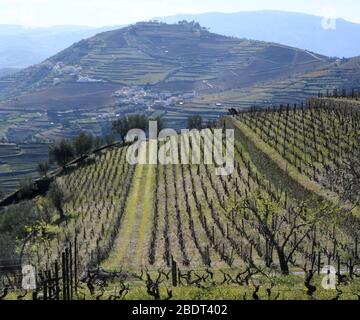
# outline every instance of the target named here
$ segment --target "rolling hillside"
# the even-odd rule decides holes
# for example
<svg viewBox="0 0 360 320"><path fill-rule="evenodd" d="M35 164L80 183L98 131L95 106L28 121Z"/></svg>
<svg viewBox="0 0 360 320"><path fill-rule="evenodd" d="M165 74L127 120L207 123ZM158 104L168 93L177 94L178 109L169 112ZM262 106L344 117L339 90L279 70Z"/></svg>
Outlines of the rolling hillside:
<svg viewBox="0 0 360 320"><path fill-rule="evenodd" d="M331 299L335 298L356 299L359 279L353 278L359 264L357 239L359 231L359 211L341 198L341 188L329 187L330 171L339 169L350 160L355 158L359 151L359 140L354 130L359 124L358 102L354 100L314 99L301 109L284 108L264 111L258 110L242 112L227 120L227 127L235 129L235 171L229 176L217 176L213 165L190 164L186 165L130 165L125 158L129 147L113 146L103 149L56 178L57 185L69 196L64 197L63 208L66 218L62 221L51 204L51 195L37 197L34 201L38 213L47 212L48 222L40 222L41 230L29 245L28 260L41 268L49 268L69 242L76 238L77 272L100 270L111 279L127 275L121 284L129 283L129 298L146 298L152 291L146 288L157 274L164 287L161 296L166 297L171 286L174 297L207 297L246 298L254 290L264 299L271 299L272 292L277 292L277 299ZM337 290L324 290L320 285L320 269L327 264L337 265L338 273L343 275L336 286ZM107 298L113 291L107 287L116 286L116 282L102 284L88 279L88 290L102 290L100 297ZM177 261L178 288L171 284L168 269ZM190 153L199 142L192 139ZM175 140L168 140L173 146L177 144ZM349 271L351 276L345 279Z"/></svg>
<svg viewBox="0 0 360 320"><path fill-rule="evenodd" d="M120 85L153 85L160 90L168 88L178 91L215 91L253 85L257 83L287 77L295 73L301 73L312 70L328 64L328 58L301 50L275 44L231 38L210 33L196 24L180 24L170 25L154 23L139 23L127 28L106 32L76 44L38 65L27 69L0 81L0 95L4 97L12 96L36 89L40 90L70 83L96 81ZM46 103L41 99L39 103Z"/></svg>
<svg viewBox="0 0 360 320"><path fill-rule="evenodd" d="M199 106L213 104L217 102L221 102L225 105L235 107L248 107L253 105L262 106L267 106L285 104L289 101L299 104L303 103L308 98L316 96L320 93L324 94L328 91L331 92L335 89L340 90L343 88L349 90L360 88L360 56L355 58L338 60L324 67L306 73L293 75L285 79L275 80L256 84L250 88L242 88L230 90L226 90L220 93L204 95L195 99L194 102Z"/></svg>
<svg viewBox="0 0 360 320"><path fill-rule="evenodd" d="M212 117L224 112L224 107L248 107L252 105L268 105L285 103L290 100L298 103L327 89L359 87L360 78L359 58L337 60L303 50L272 43L226 37L212 33L195 23L183 23L179 24L141 23L124 28L103 33L77 43L40 64L1 79L0 84L1 109L8 113L29 111L40 112L44 110L91 110L112 105L122 105L123 99L114 98L114 92L126 86L144 88L153 92L169 92L174 95L179 94L195 94L195 98L186 102L182 107L173 103L163 108L154 105L155 109L163 114L176 127L180 126L182 115L197 112L205 112Z"/></svg>
<svg viewBox="0 0 360 320"><path fill-rule="evenodd" d="M228 107L247 108L253 105L266 106L291 102L301 104L307 98L335 88L355 88L360 86L359 58L336 60L302 50L277 44L222 36L210 32L195 23L186 23L169 25L160 23L139 23L132 26L102 33L77 43L40 64L0 79L0 95L3 99L0 103L0 140L13 143L30 143L29 149L34 141L42 143L76 135L82 131L90 131L97 135L109 135L111 122L120 116L137 113L147 114L148 118L162 116L167 126L178 129L184 127L189 116L196 114L207 120L215 120L227 113ZM12 164L13 157L1 161L0 184L5 190L13 190L19 181L11 175L20 178L34 174L36 163L31 169L26 156ZM127 96L118 96L114 94L125 87L135 91L135 98L131 99ZM5 154L12 154L12 150L5 145L2 149ZM138 92L144 92L141 97L137 97Z"/></svg>

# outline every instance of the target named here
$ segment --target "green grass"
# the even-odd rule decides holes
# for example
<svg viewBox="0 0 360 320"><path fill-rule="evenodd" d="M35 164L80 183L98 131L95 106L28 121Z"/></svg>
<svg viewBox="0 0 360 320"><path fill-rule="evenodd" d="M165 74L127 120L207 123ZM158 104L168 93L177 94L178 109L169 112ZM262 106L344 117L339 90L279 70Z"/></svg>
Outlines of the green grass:
<svg viewBox="0 0 360 320"><path fill-rule="evenodd" d="M122 222L118 242L107 260L102 264L106 269L113 270L118 269L120 265L127 265L129 260L137 269L147 262L142 259L148 255L144 252L149 242L149 235L151 231L149 226L152 222L151 217L153 213L153 194L155 179L155 167L148 165L137 165L134 175L131 190L126 204L125 215Z"/></svg>
<svg viewBox="0 0 360 320"><path fill-rule="evenodd" d="M146 262L142 258L147 256L147 252L144 252L144 248L148 248L147 244L149 243L149 235L151 231L148 227L152 222L151 218L153 214L153 199L154 195L153 192L155 188L155 168L152 164L146 167L147 171L145 179L145 186L143 190L145 197L143 197L142 217L141 219L140 226L138 234L138 239L137 243L138 243L136 251L136 262L140 262L140 266L141 265Z"/></svg>
<svg viewBox="0 0 360 320"><path fill-rule="evenodd" d="M191 270L202 273L206 263L202 255L205 249L209 250L212 270L216 273L216 284L205 283L206 289L185 286L173 289L173 299L252 299L253 286L239 286L235 284L221 285L222 275L220 271L229 268L231 272L239 272L248 265L244 255L232 250L239 247L240 240L246 254L250 248L254 263L264 267L263 255L258 250L248 246L251 241L256 242L259 230L255 222L230 217L227 205L231 204L232 197L241 199L242 195L257 188L268 195L275 190L277 196L281 194L276 203L280 208L275 212L280 215L288 213L282 191L289 192L291 205L297 205L297 200L325 199L332 202L331 195L319 185L302 175L275 150L263 141L258 134L239 122L229 118L229 124L236 127L236 144L243 152L237 152L237 170L228 178L215 177L212 167L190 165L185 167L168 165L157 167L149 165L138 165L131 167L126 161L125 150L114 148L97 155L91 164L81 165L75 170L58 179L74 197L66 205L67 220L57 226L55 221L48 231L58 238L48 247L39 245L39 252L50 252L49 263L57 256L59 247L64 246L68 238L73 238L75 231L78 236L80 264L81 268L89 267L83 260L90 257L92 264L100 265L109 271L128 271L132 273L149 268L155 277L157 267L163 267L165 272L169 271L166 261L167 254L172 255L183 272ZM307 261L300 249L295 256L298 265L290 267L291 277L278 277L273 295L281 299L308 299L299 267ZM144 282L133 278L130 282L130 292L127 299L152 299L147 293ZM149 265L149 249L154 222L155 197L158 201L158 221L155 242L155 260L153 265ZM329 248L328 226L323 223L316 238L320 244L316 249L320 252ZM319 279L314 279L319 288L314 297L318 299L333 299L338 292L321 290ZM357 279L346 287L341 285L344 299L357 299L352 290L359 284ZM342 234L347 230L336 230L339 246L351 245L353 240ZM262 285L259 293L260 299L268 298L266 292L266 280L253 277L253 281ZM161 287L162 297L166 298L165 289L171 287L170 279L165 280ZM228 264L222 255L235 253L233 262ZM240 222L247 224L246 237L239 230ZM278 273L278 262L274 256L273 271ZM155 189L156 173L159 173L159 188ZM110 249L102 255L95 255L103 248ZM185 254L192 260L190 266L185 263ZM285 233L289 226L285 223L282 227ZM311 247L311 242L304 242L304 246ZM90 296L86 290L86 298L95 299ZM130 192L120 193L120 188ZM110 295L114 284L110 284ZM240 191L235 190L235 182L238 187ZM347 250L338 251L340 255Z"/></svg>
<svg viewBox="0 0 360 320"><path fill-rule="evenodd" d="M240 286L236 284L220 284L213 286L207 283L206 288L198 288L194 286L181 286L173 288L169 281L165 281L160 286L160 293L161 299L167 299L167 289L172 290L173 297L172 300L195 300L236 300L240 301L247 300L254 300L253 295L255 289L253 285L246 285ZM331 300L337 297L337 290L326 290L321 287L322 276L315 275L312 283L317 289L311 298L308 294L303 282L303 278L299 276L278 277L276 285L272 288L270 298L266 290L271 287L269 282L258 279L256 280L260 286L258 294L259 300L294 300ZM154 298L147 293L146 287L144 282L139 280L135 280L130 283L128 294L124 300L154 300ZM342 292L339 300L358 300L360 284L358 279L348 285L343 284L336 287ZM105 293L101 299L106 300L112 295L117 287L117 283L109 283ZM87 300L95 300L100 291L96 291L95 295L91 296L88 290L80 289L80 298L84 294ZM16 300L17 295L21 292L12 292L5 300ZM23 300L31 300L31 295L29 292Z"/></svg>

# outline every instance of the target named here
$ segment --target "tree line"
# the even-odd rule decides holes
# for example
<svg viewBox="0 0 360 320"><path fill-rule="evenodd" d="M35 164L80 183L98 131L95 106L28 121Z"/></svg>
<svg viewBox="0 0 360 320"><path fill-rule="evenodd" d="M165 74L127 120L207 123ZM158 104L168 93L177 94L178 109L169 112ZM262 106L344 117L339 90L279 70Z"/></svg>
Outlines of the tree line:
<svg viewBox="0 0 360 320"><path fill-rule="evenodd" d="M50 169L50 164L51 163L55 163L63 169L66 169L67 164L74 159L83 157L92 151L95 150L103 145L112 145L118 137L121 143L125 143L126 136L129 131L133 129L139 129L148 132L148 120L157 121L158 132L165 128L165 122L163 118L159 117L152 119L150 119L143 115L129 115L113 122L112 127L112 134L105 137L106 138L96 137L91 133L83 132L78 136L72 139L62 139L50 147L49 154L50 162L43 162L38 164L38 171L42 177L46 177ZM204 128L214 128L218 126L218 122L214 120L205 121L200 115L189 116L187 120L187 128L191 130L196 129L200 130Z"/></svg>

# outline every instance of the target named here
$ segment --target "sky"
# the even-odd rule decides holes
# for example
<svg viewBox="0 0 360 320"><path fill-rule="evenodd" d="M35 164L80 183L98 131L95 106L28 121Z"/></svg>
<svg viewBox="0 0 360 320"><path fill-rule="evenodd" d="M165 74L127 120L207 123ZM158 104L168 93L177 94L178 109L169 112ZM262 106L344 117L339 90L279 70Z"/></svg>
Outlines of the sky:
<svg viewBox="0 0 360 320"><path fill-rule="evenodd" d="M230 0L0 0L0 24L14 24L30 26L72 25L105 26L120 25L148 20L152 18L185 13L224 12L231 12L265 10L277 10L308 13L320 16L342 18L354 22L360 23L360 0L354 0Z"/></svg>

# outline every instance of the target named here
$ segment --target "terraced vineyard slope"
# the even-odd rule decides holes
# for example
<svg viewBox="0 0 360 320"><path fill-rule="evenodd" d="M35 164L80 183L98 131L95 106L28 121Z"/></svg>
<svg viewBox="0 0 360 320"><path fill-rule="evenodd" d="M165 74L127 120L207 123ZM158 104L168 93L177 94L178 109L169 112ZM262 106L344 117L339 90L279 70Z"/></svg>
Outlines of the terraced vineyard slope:
<svg viewBox="0 0 360 320"><path fill-rule="evenodd" d="M306 104L299 107L287 105L273 110L255 110L251 112L240 113L237 119L241 131L251 137L260 148L262 144L266 145L268 156L282 168L286 165L286 170L294 179L298 179L304 188L308 188L322 197L336 199L344 190L344 186L347 182L348 176L339 177L336 173L347 163L358 157L360 146L359 131L360 110L357 100L329 98L311 99Z"/></svg>
<svg viewBox="0 0 360 320"><path fill-rule="evenodd" d="M360 57L356 57L347 59L337 60L327 65L305 73L295 74L283 79L270 79L261 83L254 84L251 88L238 87L238 88L214 94L208 94L194 100L199 106L216 103L221 103L230 107L242 107L246 108L250 105L261 107L274 105L287 104L290 100L294 103L301 104L307 99L320 93L324 94L328 91L332 92L332 90L340 88L352 89L360 87L360 79L359 75L360 69Z"/></svg>
<svg viewBox="0 0 360 320"><path fill-rule="evenodd" d="M63 212L66 219L60 219L53 205L51 192L33 200L39 212L51 212L48 222L41 221L31 230L39 230L26 246L29 262L43 269L53 265L66 247L76 238L77 271L92 293L97 285L90 276L93 272L114 279L120 275L123 287L127 281L131 284L134 298L144 298L147 294L160 298L150 289L160 284L154 282L154 274L170 287L170 267L179 276L173 286L179 281L185 288L173 292L181 297L182 292L203 297L210 293L224 297L238 297L253 288L256 294L262 284L271 285L269 299L273 287L279 287L279 297L332 297L341 291L348 298L356 298L357 283L351 281L359 266L358 238L360 218L348 199L343 198L346 180L341 184L331 186L331 172L335 173L358 154L359 148L357 131L359 118L358 107L356 100L344 101L340 99L313 99L302 107L294 108L288 107L264 111L252 110L227 119L227 127L235 130L235 169L230 176L216 176L215 165L195 164L148 165L144 164L130 165L127 160L128 147L113 146L89 157L86 161L71 168L54 182L63 192ZM336 265L338 272L338 291L326 292L319 287L316 293L310 288L316 272L327 264ZM179 142L174 137L159 141L159 146L181 146L182 135ZM205 140L190 139L190 154L199 147L206 147ZM138 157L146 157L143 153L151 141L144 141ZM172 164L181 159L181 154L171 153ZM307 294L300 285L304 274ZM345 284L343 276L348 272L350 277ZM106 281L100 287L105 296ZM284 290L284 283L295 288ZM204 149L199 156L204 164ZM162 295L173 293L163 288Z"/></svg>
<svg viewBox="0 0 360 320"><path fill-rule="evenodd" d="M227 177L216 175L214 165L138 165L134 168L125 163L124 149L116 149L94 159L94 163L61 178L59 182L69 194L75 195L66 206L66 213L71 219L57 244L77 233L84 243L91 243L90 247L84 251L87 258L83 266L102 264L106 269L117 270L125 268L132 270L170 266L172 256L183 268L259 266L267 266L286 272L299 268L316 251L331 257L353 255L356 230L349 231L348 221L357 219L351 215L340 214L344 217L336 222L329 216L329 212L339 212L345 210L344 203L340 201L340 190L330 190L338 196L338 202L332 200L328 182L330 171L335 170L347 159L355 155L359 148L356 132L359 117L356 108L325 100L313 100L301 109L284 108L274 111L245 112L237 116L236 166L233 174ZM111 233L111 245L106 245L105 255L103 241L108 242L106 217L115 213L118 218L115 231ZM278 167L271 177L264 168L268 164L258 165L259 158L270 155L268 162ZM269 230L265 233L262 219L253 212L268 218ZM276 174L280 176L283 169L287 171L280 186ZM277 245L270 237L270 230L277 234ZM334 252L332 245L334 233L338 244ZM298 189L305 190L303 198ZM126 196L118 192L126 189ZM266 146L262 150L260 142ZM303 239L299 244L295 239ZM281 251L279 243L284 243ZM286 263L282 260L287 254ZM316 227L321 222L321 228Z"/></svg>

